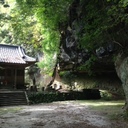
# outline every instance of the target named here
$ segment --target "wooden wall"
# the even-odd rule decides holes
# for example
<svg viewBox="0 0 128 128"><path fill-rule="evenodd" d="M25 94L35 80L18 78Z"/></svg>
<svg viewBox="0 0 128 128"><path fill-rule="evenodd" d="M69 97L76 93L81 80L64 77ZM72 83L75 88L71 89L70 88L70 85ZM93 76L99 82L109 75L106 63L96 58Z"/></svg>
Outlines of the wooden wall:
<svg viewBox="0 0 128 128"><path fill-rule="evenodd" d="M0 86L2 86L2 88L6 87L15 88L13 87L18 88L23 88L24 86L24 74L25 76L24 72L24 68L1 68L0 71Z"/></svg>

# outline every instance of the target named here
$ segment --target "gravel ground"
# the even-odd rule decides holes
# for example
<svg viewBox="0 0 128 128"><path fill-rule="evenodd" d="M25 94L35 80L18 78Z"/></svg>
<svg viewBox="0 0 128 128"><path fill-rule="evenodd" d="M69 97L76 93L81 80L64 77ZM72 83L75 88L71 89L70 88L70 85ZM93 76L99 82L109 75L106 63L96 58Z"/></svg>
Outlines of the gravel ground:
<svg viewBox="0 0 128 128"><path fill-rule="evenodd" d="M128 128L128 123L117 120L109 120L107 117L105 112L95 111L96 110L91 110L88 105L82 105L77 102L73 101L64 101L62 102L56 102L43 104L26 106L17 106L21 108L21 109L16 112L10 112L0 115L0 128ZM8 107L4 107L4 109L7 109ZM14 108L15 106L13 107L9 107L10 108Z"/></svg>

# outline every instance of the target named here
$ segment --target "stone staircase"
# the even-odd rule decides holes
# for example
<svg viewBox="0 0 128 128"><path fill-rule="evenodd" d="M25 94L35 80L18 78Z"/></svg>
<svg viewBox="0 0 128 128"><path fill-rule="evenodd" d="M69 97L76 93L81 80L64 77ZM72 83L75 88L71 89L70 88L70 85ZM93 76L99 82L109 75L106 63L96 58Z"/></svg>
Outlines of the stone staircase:
<svg viewBox="0 0 128 128"><path fill-rule="evenodd" d="M30 102L28 102L27 93L24 91L7 91L3 90L5 91L0 91L0 106L11 106L22 105L26 105Z"/></svg>

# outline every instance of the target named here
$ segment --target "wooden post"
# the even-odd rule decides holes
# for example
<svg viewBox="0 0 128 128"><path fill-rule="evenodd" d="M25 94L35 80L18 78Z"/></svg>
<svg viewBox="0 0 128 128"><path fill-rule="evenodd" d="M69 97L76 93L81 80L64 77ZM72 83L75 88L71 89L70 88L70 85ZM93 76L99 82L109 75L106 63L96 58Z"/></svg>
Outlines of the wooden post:
<svg viewBox="0 0 128 128"><path fill-rule="evenodd" d="M14 78L14 89L18 88L17 87L17 69L15 69Z"/></svg>

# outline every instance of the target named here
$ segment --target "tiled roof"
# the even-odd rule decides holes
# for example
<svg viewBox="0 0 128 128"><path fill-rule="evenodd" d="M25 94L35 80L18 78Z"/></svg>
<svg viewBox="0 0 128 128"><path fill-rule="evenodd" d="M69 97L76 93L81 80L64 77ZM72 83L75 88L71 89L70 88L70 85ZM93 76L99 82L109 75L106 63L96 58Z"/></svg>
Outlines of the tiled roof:
<svg viewBox="0 0 128 128"><path fill-rule="evenodd" d="M20 46L16 46L10 45L0 44L0 63L6 63L21 64L25 64L30 63L34 62L32 63L36 62L36 59L28 56L25 54L24 49Z"/></svg>

